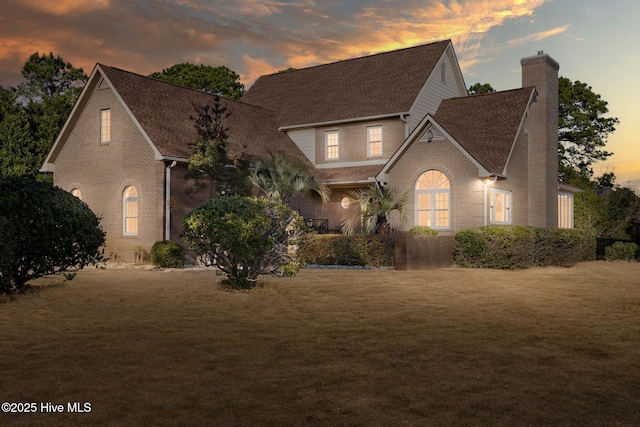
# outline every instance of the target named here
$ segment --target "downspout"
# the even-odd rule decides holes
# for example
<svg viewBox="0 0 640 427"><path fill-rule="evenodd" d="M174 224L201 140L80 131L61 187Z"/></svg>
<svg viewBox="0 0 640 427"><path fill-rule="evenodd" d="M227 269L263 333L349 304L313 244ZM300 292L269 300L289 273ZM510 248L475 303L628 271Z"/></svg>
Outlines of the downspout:
<svg viewBox="0 0 640 427"><path fill-rule="evenodd" d="M171 164L167 163L165 173L165 224L164 239L169 241L171 237L170 232L170 209L171 187L170 178L171 172L171 168L175 167L178 162L174 161Z"/></svg>
<svg viewBox="0 0 640 427"><path fill-rule="evenodd" d="M498 178L499 177L495 176L491 179L489 179L485 178L484 187L483 199L484 203L483 202L484 210L483 208L484 214L484 226L488 226L488 217L487 202L488 190L489 186L493 184L497 181Z"/></svg>

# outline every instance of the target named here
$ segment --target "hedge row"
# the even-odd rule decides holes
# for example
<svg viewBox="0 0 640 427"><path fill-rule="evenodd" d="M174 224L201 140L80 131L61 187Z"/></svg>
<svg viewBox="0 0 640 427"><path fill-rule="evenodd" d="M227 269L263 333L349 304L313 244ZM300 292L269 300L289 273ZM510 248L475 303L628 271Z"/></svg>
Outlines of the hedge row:
<svg viewBox="0 0 640 427"><path fill-rule="evenodd" d="M582 230L543 228L524 226L488 226L464 229L456 233L454 240L454 260L459 266L466 267L508 269L516 269L534 266L570 266L582 261L595 260L596 256L596 238Z"/></svg>
<svg viewBox="0 0 640 427"><path fill-rule="evenodd" d="M305 264L328 265L367 266L393 266L394 241L393 237L376 235L368 236L336 235L332 234L318 235L311 234L305 236L300 246L300 253Z"/></svg>

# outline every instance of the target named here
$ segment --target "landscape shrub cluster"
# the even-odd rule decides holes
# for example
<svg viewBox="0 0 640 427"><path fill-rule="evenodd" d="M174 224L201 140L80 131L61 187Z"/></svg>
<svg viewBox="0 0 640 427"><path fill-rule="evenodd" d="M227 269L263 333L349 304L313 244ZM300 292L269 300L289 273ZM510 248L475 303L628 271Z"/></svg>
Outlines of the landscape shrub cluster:
<svg viewBox="0 0 640 427"><path fill-rule="evenodd" d="M618 241L612 245L605 248L605 254L604 259L608 261L621 260L630 260L634 259L638 250L638 244L631 242L624 242Z"/></svg>
<svg viewBox="0 0 640 427"><path fill-rule="evenodd" d="M325 265L370 266L393 266L394 240L393 236L385 235L339 235L335 234L317 235L310 234L304 237L300 246L301 257L306 264Z"/></svg>
<svg viewBox="0 0 640 427"><path fill-rule="evenodd" d="M596 256L596 238L583 230L571 229L559 229L524 226L488 226L482 227L467 228L456 233L454 240L454 259L457 265L464 267L508 269L527 268L533 266L570 266L582 261L595 260Z"/></svg>
<svg viewBox="0 0 640 427"><path fill-rule="evenodd" d="M100 220L85 203L69 193L48 183L36 181L30 178L13 177L0 177L0 293L17 293L25 290L28 281L43 276L57 273L73 272L86 266L101 261L103 257L99 252L105 241L105 233L99 225ZM74 274L68 273L67 277L72 278Z"/></svg>
<svg viewBox="0 0 640 427"><path fill-rule="evenodd" d="M184 265L186 252L184 247L178 243L170 240L165 240L163 241L159 241L154 244L151 249L151 259L153 266L161 268L182 268Z"/></svg>
<svg viewBox="0 0 640 427"><path fill-rule="evenodd" d="M413 235L424 236L435 236L439 234L438 230L433 229L427 226L415 226L410 229L410 233Z"/></svg>

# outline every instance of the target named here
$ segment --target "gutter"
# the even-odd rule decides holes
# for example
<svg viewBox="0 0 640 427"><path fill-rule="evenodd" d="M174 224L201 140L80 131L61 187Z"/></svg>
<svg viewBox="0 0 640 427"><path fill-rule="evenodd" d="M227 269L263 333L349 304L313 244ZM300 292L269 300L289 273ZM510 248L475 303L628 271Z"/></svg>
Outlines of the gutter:
<svg viewBox="0 0 640 427"><path fill-rule="evenodd" d="M171 169L177 165L177 161L173 160L171 164L167 163L165 167L165 219L164 236L164 240L170 240L171 237L170 232L170 209L171 187L170 179L171 173Z"/></svg>
<svg viewBox="0 0 640 427"><path fill-rule="evenodd" d="M409 115L409 112L404 112L400 113L392 113L380 115L361 117L331 121L309 123L294 125L282 126L277 129L283 131L287 131L291 130L300 129L328 126L347 123L356 122L377 120L398 117L405 122L405 116Z"/></svg>

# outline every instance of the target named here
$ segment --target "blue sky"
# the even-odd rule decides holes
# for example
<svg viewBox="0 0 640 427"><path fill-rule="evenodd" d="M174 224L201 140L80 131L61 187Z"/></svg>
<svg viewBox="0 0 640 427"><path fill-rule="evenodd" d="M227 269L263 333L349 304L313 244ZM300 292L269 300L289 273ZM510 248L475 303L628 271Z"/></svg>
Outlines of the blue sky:
<svg viewBox="0 0 640 427"><path fill-rule="evenodd" d="M52 52L90 73L96 61L142 74L148 74L181 62L202 63L215 66L224 65L238 72L247 88L258 76L290 67L300 68L445 39L452 39L468 87L476 82L489 83L498 90L520 87L520 59L543 49L561 64L560 74L570 79L586 82L609 103L610 115L620 118L618 129L609 139L607 149L615 153L606 163L596 166L596 174L613 171L621 184L640 187L640 121L635 116L639 109L634 102L640 98L640 86L636 81L640 73L640 2L621 0L468 0L440 1L337 0L0 0L0 86L14 85L20 82L20 70L30 54Z"/></svg>

